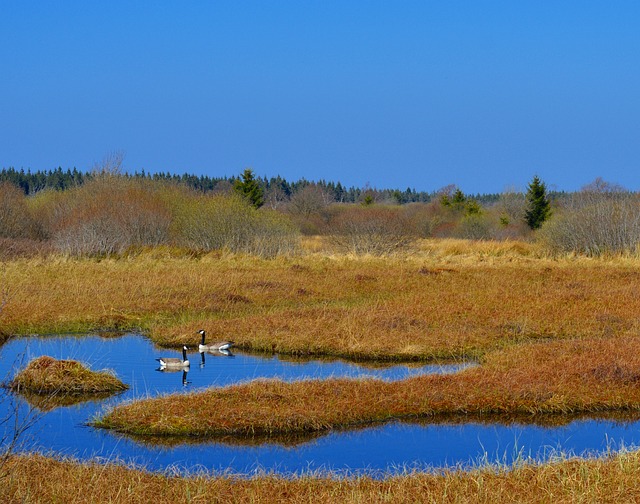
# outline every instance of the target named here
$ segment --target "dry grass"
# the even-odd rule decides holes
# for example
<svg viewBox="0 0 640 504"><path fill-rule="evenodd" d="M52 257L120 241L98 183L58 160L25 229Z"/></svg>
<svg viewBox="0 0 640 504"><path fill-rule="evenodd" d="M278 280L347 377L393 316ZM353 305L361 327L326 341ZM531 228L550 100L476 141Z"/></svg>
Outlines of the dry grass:
<svg viewBox="0 0 640 504"><path fill-rule="evenodd" d="M538 257L526 243L480 244L449 240L406 257L380 259L317 255L268 261L242 256L211 254L193 258L170 249L157 249L127 258L103 260L53 258L11 261L6 263L5 277L13 292L2 313L3 332L14 334L93 330L98 328L143 329L160 345L177 346L197 343L196 330L204 326L212 338L233 339L239 348L297 354L330 355L364 359L425 360L442 357L476 356L495 349L535 338L624 336L636 334L640 328L640 272L638 259L592 260L566 258L555 260Z"/></svg>
<svg viewBox="0 0 640 504"><path fill-rule="evenodd" d="M9 384L9 387L15 391L41 395L71 396L115 392L126 390L128 386L122 382L110 372L105 371L99 372L91 371L79 362L72 360L57 360L48 356L42 356L29 362L26 368L19 372Z"/></svg>
<svg viewBox="0 0 640 504"><path fill-rule="evenodd" d="M204 474L185 478L154 474L114 464L82 463L59 461L41 456L15 457L8 461L8 474L0 486L0 499L4 502L36 503L47 502L83 503L88 502L133 503L162 502L189 503L362 503L414 502L437 503L512 503L563 503L592 502L607 503L638 502L640 498L640 481L637 477L640 467L640 453L628 452L619 455L590 460L569 459L543 465L524 464L510 471L489 467L466 472L449 471L441 475L417 473L377 480L366 477L348 479L335 477L309 476L290 479L269 475L244 480L228 476L208 476Z"/></svg>
<svg viewBox="0 0 640 504"><path fill-rule="evenodd" d="M117 259L99 260L56 257L4 261L4 284L10 286L10 295L0 315L1 333L10 334L141 328L155 341L168 346L197 343L196 330L203 326L212 338L234 339L239 348L368 359L425 360L440 357L478 356L483 364L458 375L421 377L395 383L343 380L292 383L263 381L183 396L146 400L117 408L105 420L105 425L132 432L208 436L323 430L397 418L439 420L453 414L458 419L513 415L534 421L546 414L558 419L567 414L640 411L640 341L636 336L640 327L640 261L632 257L593 261L573 257L547 258L533 245L516 242L502 244L453 240L420 242L412 255L382 259L328 255L318 238L304 244L309 256L266 260L218 253L195 256L179 249L157 248ZM510 471L483 469L469 473L448 472L443 475L414 474L382 480L309 477L286 479L268 476L243 481L228 477L166 477L110 465L63 463L37 456L13 458L0 490L3 501L38 502L217 502L632 502L640 500L640 454L630 453L604 459L521 466Z"/></svg>
<svg viewBox="0 0 640 504"><path fill-rule="evenodd" d="M533 343L490 353L482 365L453 375L434 375L411 378L400 382L343 379L315 380L287 383L277 380L264 380L185 395L181 394L142 400L118 406L96 423L100 426L138 435L175 436L265 435L317 431L356 426L398 418L440 418L453 415L492 415L517 416L534 422L539 415L558 415L640 410L640 337L578 340Z"/></svg>

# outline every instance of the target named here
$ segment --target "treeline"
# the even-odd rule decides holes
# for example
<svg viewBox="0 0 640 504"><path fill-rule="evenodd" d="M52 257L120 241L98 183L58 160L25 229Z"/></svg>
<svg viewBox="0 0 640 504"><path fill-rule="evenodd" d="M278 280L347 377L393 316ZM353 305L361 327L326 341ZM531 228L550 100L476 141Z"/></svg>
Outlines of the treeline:
<svg viewBox="0 0 640 504"><path fill-rule="evenodd" d="M352 193L348 202L335 196L342 186L323 182L302 181L292 184L278 177L269 181L255 177L249 168L236 178L224 179L139 173L130 175L107 169L84 174L73 170L30 174L3 169L4 181L0 181L0 258L35 251L54 251L67 254L96 256L126 253L141 247L171 246L193 251L218 250L253 254L266 257L297 252L301 235L321 235L334 250L360 254L388 254L409 249L420 238L461 238L477 240L540 240L554 253L573 252L592 256L618 253L638 254L640 250L640 195L598 179L576 193L549 193L541 180L535 176L525 192L507 191L486 200L464 193L454 185L446 187L420 201L404 201L391 191L378 191L367 188Z"/></svg>
<svg viewBox="0 0 640 504"><path fill-rule="evenodd" d="M389 202L404 204L420 202L426 203L439 196L439 192L427 192L409 188L404 190L396 189L386 189L346 187L339 182L322 180L316 181L309 181L305 179L290 182L279 176L269 178L265 177L256 179L267 196L268 202L274 208L279 202L289 200L297 193L310 186L320 188L332 202L353 203L361 202L368 196L377 202ZM33 171L10 167L0 170L0 182L9 182L17 186L27 195L32 195L45 189L64 190L79 186L101 174L101 169L83 172L74 168L64 170L60 167L52 170L43 170ZM224 192L234 185L239 177L212 177L204 175L199 176L190 174L172 174L168 172L148 173L143 170L132 174L123 172L119 174L125 178L181 184L192 189L203 192ZM477 194L473 198L484 204L495 202L499 199L499 194Z"/></svg>

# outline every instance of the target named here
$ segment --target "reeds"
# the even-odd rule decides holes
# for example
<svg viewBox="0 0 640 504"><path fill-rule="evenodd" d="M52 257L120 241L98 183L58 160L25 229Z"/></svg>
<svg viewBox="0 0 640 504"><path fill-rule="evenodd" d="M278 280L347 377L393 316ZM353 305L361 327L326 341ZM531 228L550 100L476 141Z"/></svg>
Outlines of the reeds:
<svg viewBox="0 0 640 504"><path fill-rule="evenodd" d="M37 455L11 457L7 464L7 475L0 486L0 498L5 502L37 503L48 502L83 503L87 502L132 503L158 502L193 503L205 502L211 503L354 503L422 502L433 503L559 503L592 502L604 503L637 502L640 498L640 484L637 475L640 470L640 454L635 451L588 460L561 458L547 464L523 463L510 470L497 466L486 466L466 472L452 470L435 474L415 472L379 479L368 477L343 478L338 475L322 474L290 478L266 474L244 479L228 475L217 476L203 473L185 477L176 477L170 473L156 474L114 463L61 461Z"/></svg>

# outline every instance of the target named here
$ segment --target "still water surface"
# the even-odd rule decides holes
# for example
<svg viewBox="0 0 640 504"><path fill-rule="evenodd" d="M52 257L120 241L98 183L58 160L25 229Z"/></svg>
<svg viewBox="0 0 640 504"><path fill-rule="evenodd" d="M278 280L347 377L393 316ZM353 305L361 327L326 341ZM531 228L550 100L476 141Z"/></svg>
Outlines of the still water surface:
<svg viewBox="0 0 640 504"><path fill-rule="evenodd" d="M179 442L172 446L154 444L86 426L87 422L113 405L123 401L162 394L189 391L212 386L222 386L254 379L275 377L287 380L366 376L387 380L395 380L426 373L458 372L466 366L392 366L370 367L342 361L288 360L274 356L263 357L238 353L231 356L190 353L191 366L188 373L159 371L155 359L162 356L179 356L179 352L158 349L147 339L138 335L128 335L118 338L103 338L96 336L71 337L65 336L12 339L0 349L0 376L9 379L30 360L42 355L81 361L94 370L111 369L131 388L126 392L103 400L86 402L41 413L36 424L28 432L30 445L46 452L72 456L80 459L99 458L137 463L151 470L163 470L169 467L188 470L201 469L247 474L262 470L287 474L318 470L377 474L401 471L405 468L425 468L469 465L484 459L510 464L519 455L543 460L558 450L579 454L601 452L607 449L640 444L640 422L578 420L561 427L469 423L422 425L394 422L358 430L334 432L314 438L280 443L245 444L212 440L197 444ZM0 418L6 418L12 402L5 399L0 405ZM27 401L16 397L22 415L28 410Z"/></svg>

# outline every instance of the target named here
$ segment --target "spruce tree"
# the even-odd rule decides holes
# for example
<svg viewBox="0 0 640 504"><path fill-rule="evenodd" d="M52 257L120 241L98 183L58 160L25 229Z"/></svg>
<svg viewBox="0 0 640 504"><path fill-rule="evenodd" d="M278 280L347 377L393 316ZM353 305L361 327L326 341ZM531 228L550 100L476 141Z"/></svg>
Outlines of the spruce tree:
<svg viewBox="0 0 640 504"><path fill-rule="evenodd" d="M550 203L547 196L545 184L540 180L538 176L535 176L528 187L527 195L526 196L528 207L525 214L525 220L528 226L533 230L539 229L544 221L550 217L551 213Z"/></svg>
<svg viewBox="0 0 640 504"><path fill-rule="evenodd" d="M241 179L236 180L234 184L234 190L236 191L249 200L252 205L256 208L258 208L262 206L264 202L264 193L262 188L254 177L253 171L248 167L241 175Z"/></svg>

